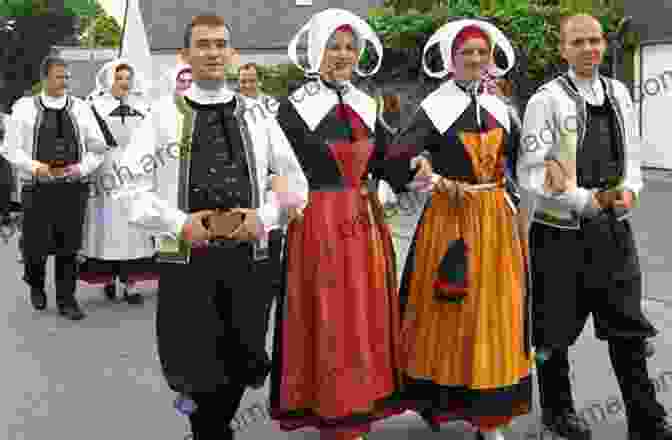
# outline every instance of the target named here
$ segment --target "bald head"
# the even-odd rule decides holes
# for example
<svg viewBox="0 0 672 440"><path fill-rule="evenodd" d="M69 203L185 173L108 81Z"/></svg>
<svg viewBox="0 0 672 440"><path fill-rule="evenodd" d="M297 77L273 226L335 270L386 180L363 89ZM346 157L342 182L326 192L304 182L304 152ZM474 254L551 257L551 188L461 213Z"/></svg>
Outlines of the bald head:
<svg viewBox="0 0 672 440"><path fill-rule="evenodd" d="M603 32L601 23L594 17L588 14L577 14L571 16L563 17L560 21L560 40L561 44L567 41L567 34L575 30L577 27L581 29L586 28L592 28L593 30L597 30L601 33Z"/></svg>
<svg viewBox="0 0 672 440"><path fill-rule="evenodd" d="M577 14L563 19L560 24L560 49L561 55L574 69L578 77L589 79L595 74L595 67L601 64L604 53L606 49L606 45L601 24L595 17L585 14Z"/></svg>

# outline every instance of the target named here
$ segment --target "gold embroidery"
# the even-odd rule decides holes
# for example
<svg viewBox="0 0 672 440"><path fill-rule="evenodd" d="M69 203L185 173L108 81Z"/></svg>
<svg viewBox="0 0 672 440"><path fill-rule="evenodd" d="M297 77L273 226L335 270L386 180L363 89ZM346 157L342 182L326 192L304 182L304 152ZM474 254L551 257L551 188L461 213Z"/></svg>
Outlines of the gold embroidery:
<svg viewBox="0 0 672 440"><path fill-rule="evenodd" d="M459 137L470 157L474 166L474 170L476 177L480 183L487 183L496 179L496 173L504 137L504 130L500 127L484 133L464 132L459 132Z"/></svg>

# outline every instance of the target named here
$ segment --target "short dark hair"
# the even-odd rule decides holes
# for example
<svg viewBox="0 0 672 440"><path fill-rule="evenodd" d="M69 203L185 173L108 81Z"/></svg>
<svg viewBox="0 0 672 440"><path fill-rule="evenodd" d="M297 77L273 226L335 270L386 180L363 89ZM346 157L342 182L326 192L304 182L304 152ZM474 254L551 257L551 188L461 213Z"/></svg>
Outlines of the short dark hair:
<svg viewBox="0 0 672 440"><path fill-rule="evenodd" d="M191 21L186 27L184 35L184 48L186 49L191 46L191 42L192 32L194 27L199 26L220 27L222 26L226 28L230 36L231 34L230 29L223 17L215 14L201 14L193 17Z"/></svg>
<svg viewBox="0 0 672 440"><path fill-rule="evenodd" d="M258 74L258 66L256 63L252 62L248 63L247 63L239 67L238 71L239 75L241 71L245 70L254 69Z"/></svg>
<svg viewBox="0 0 672 440"><path fill-rule="evenodd" d="M120 71L126 70L132 73L133 71L132 67L130 65L123 63L125 64L119 64L115 69L115 73L119 72Z"/></svg>
<svg viewBox="0 0 672 440"><path fill-rule="evenodd" d="M56 66L60 66L67 67L68 65L67 61L59 55L52 54L45 57L42 62L40 68L40 74L43 79L47 77L51 67Z"/></svg>

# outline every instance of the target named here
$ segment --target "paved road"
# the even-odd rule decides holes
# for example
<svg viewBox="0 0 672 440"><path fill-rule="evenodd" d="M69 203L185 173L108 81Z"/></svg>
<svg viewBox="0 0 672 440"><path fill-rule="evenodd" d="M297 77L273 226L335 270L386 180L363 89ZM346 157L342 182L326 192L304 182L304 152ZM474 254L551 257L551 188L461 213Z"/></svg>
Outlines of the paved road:
<svg viewBox="0 0 672 440"><path fill-rule="evenodd" d="M20 280L21 270L16 261L16 240L0 246L0 262L2 286L0 297L0 342L2 374L0 381L0 440L45 440L54 438L72 440L113 440L182 439L187 428L186 419L177 416L172 408L173 395L164 384L156 358L154 331L155 293L146 291L145 306L130 306L123 303L107 304L99 290L92 288L81 289L79 296L89 317L78 324L59 319L53 308L53 283L48 286L50 308L44 313L34 313L27 300L27 289ZM672 341L672 324L666 321L667 307L672 305L672 277L666 269L665 257L672 257L672 239L669 235L667 195L672 189L672 178L658 172L649 183L640 210L633 221L637 234L646 275L647 312L663 333L656 340L658 354L650 364L652 377L658 378L661 399L672 407L672 359L667 348ZM577 408L593 408L584 414L595 420L595 440L625 440L625 427L619 409L616 381L609 368L606 345L594 339L591 326L584 333L571 356L577 371L574 379ZM371 439L408 440L475 438L460 424L446 426L441 434L430 433L414 414L408 414L377 425ZM241 440L255 440L292 438L319 439L319 434L312 432L287 434L280 431L270 422L257 422L250 425L236 437ZM519 418L506 439L531 438L522 435L534 429L534 417ZM243 408L265 400L267 393L267 389L246 393ZM397 233L405 236L414 219L405 219ZM405 243L402 238L398 243L400 254L404 252ZM606 420L601 420L600 411L605 412Z"/></svg>

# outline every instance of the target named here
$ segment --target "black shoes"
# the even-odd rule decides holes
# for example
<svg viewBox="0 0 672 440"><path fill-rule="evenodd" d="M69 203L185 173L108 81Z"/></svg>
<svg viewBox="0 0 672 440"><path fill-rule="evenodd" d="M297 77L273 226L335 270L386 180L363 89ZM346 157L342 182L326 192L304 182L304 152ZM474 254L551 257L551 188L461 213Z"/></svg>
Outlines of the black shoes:
<svg viewBox="0 0 672 440"><path fill-rule="evenodd" d="M124 290L123 294L124 296L124 300L129 304L136 305L140 305L144 303L144 299L142 295L139 293L129 293L128 287L125 287Z"/></svg>
<svg viewBox="0 0 672 440"><path fill-rule="evenodd" d="M104 286L104 293L106 298L111 301L115 300L116 296L116 287L114 283L114 282Z"/></svg>
<svg viewBox="0 0 672 440"><path fill-rule="evenodd" d="M79 307L76 301L68 304L58 304L58 310L60 315L68 319L75 321L81 320L86 316ZM31 304L36 311L41 311L47 308L47 297L45 291L39 288L31 288L30 296Z"/></svg>
<svg viewBox="0 0 672 440"><path fill-rule="evenodd" d="M423 420L430 428L433 432L439 432L441 431L441 427L439 423L435 422L435 421L433 417L433 412L430 410L420 410L419 414Z"/></svg>
<svg viewBox="0 0 672 440"><path fill-rule="evenodd" d="M578 417L574 411L570 410L566 410L560 413L554 413L544 410L542 420L547 429L556 434L569 440L591 440L592 436L590 427L586 421Z"/></svg>
<svg viewBox="0 0 672 440"><path fill-rule="evenodd" d="M144 303L144 299L142 295L138 293L129 293L129 288L132 286L126 285L123 290L123 299L129 304L136 305L140 305ZM114 282L110 284L107 284L104 288L104 293L107 299L111 301L116 300L116 286Z"/></svg>
<svg viewBox="0 0 672 440"><path fill-rule="evenodd" d="M665 420L663 419L656 422L653 422L651 426L640 429L631 429L629 426L628 433L628 440L672 440L672 426Z"/></svg>
<svg viewBox="0 0 672 440"><path fill-rule="evenodd" d="M46 294L43 289L39 288L31 288L30 297L31 303L34 309L40 311L45 309L47 305L47 299Z"/></svg>
<svg viewBox="0 0 672 440"><path fill-rule="evenodd" d="M58 310L59 308L59 314L70 320L75 321L83 320L86 316L80 308L78 304L75 301L74 303L65 305L59 305Z"/></svg>

